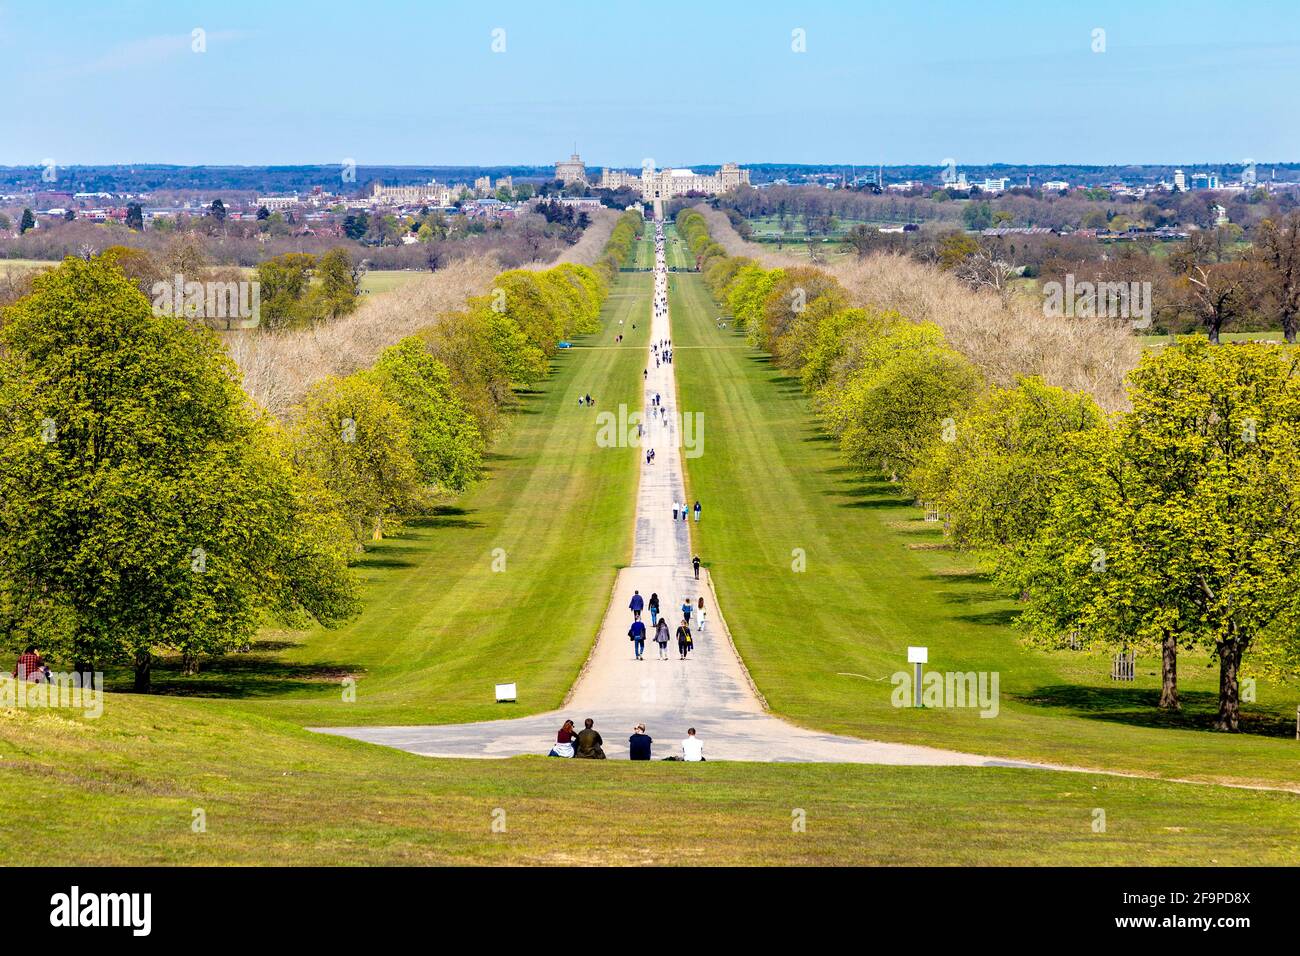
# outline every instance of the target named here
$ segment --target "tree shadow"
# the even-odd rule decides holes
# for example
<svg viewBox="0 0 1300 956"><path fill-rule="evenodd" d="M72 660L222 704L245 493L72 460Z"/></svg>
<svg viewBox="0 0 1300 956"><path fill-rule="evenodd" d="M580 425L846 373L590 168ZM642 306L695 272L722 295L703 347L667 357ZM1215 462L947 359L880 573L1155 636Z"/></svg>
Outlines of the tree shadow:
<svg viewBox="0 0 1300 956"><path fill-rule="evenodd" d="M1117 682L1112 686L1068 684L1040 687L1027 694L1015 695L1014 700L1035 708L1066 710L1079 717L1155 729L1177 729L1219 733L1213 726L1218 710L1218 694L1212 691L1179 690L1182 711L1162 711L1158 706L1160 693L1158 688L1128 686ZM1290 717L1246 711L1241 714L1241 734L1252 736L1291 738L1296 730Z"/></svg>
<svg viewBox="0 0 1300 956"><path fill-rule="evenodd" d="M201 657L199 674L189 676L183 675L181 657L171 655L155 659L151 672L151 695L156 696L229 699L264 698L318 694L340 686L343 678L364 676L365 668L359 665L340 663L304 663L288 662L270 654L251 652L229 654L214 658ZM117 669L106 672L105 688L113 692L130 692L133 687L133 674L127 669Z"/></svg>

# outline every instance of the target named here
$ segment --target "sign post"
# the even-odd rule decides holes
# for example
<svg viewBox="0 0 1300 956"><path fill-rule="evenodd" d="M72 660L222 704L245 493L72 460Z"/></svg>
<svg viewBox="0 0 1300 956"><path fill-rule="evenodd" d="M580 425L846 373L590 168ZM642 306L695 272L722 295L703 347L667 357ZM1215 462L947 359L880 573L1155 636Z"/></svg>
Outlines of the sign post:
<svg viewBox="0 0 1300 956"><path fill-rule="evenodd" d="M922 676L922 665L928 662L928 647L908 646L908 662L914 664L914 707L922 707L922 694L921 690Z"/></svg>
<svg viewBox="0 0 1300 956"><path fill-rule="evenodd" d="M499 683L495 685L495 695L497 703L506 702L515 702L517 694L517 686L515 682Z"/></svg>

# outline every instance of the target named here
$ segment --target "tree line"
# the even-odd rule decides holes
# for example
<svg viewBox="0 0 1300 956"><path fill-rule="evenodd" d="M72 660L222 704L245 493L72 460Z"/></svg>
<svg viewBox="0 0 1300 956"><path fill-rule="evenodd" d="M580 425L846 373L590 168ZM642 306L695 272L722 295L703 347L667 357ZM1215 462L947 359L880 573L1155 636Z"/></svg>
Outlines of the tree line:
<svg viewBox="0 0 1300 956"><path fill-rule="evenodd" d="M698 212L686 209L677 218L678 229L701 260L705 282L754 344L801 381L826 427L851 463L899 483L944 520L948 538L986 562L998 583L1022 601L1016 625L1041 646L1101 646L1154 648L1162 658L1161 708L1178 710L1177 661L1179 648L1202 648L1218 661L1221 679L1216 729L1240 730L1240 671L1248 654L1255 673L1293 675L1300 656L1300 352L1279 343L1217 345L1193 337L1145 354L1126 382L1131 408L1108 418L1086 392L1070 392L1029 376L1006 388L988 384L975 366L948 345L939 326L871 308L857 308L836 278L812 267L765 269L750 259L726 256Z"/></svg>
<svg viewBox="0 0 1300 956"><path fill-rule="evenodd" d="M568 264L544 271L507 271L458 311L429 317L428 327L383 351L372 368L318 382L285 422L273 418L249 399L216 331L183 315L155 310L114 251L65 262L33 278L29 292L0 311L0 627L9 646L34 643L84 673L118 662L134 667L136 690L148 691L157 653L177 653L192 674L203 656L245 649L264 623L339 625L360 610L352 562L366 544L482 478L484 454L513 391L540 381L561 338L596 330L612 271L608 260L593 268Z"/></svg>

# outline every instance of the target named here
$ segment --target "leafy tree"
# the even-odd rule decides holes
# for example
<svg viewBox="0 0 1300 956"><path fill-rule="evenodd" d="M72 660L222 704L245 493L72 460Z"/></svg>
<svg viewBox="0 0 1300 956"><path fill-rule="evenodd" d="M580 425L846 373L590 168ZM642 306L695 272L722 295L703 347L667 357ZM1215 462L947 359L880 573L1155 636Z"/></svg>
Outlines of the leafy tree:
<svg viewBox="0 0 1300 956"><path fill-rule="evenodd" d="M402 516L421 506L419 474L411 446L411 427L399 405L385 396L381 388L363 376L333 377L318 382L309 392L292 433L295 464L325 488L333 500L335 510L345 517L357 548L367 540L382 538L385 530L396 525Z"/></svg>
<svg viewBox="0 0 1300 956"><path fill-rule="evenodd" d="M1202 340L1183 340L1179 345L1145 355L1129 381L1133 410L1118 417L1111 441L1091 435L1077 466L1064 476L1053 509L1025 563L1011 571L1030 594L1024 624L1049 632L1074 620L1113 641L1134 637L1162 645L1165 673L1162 706L1178 706L1171 665L1178 647L1196 643L1209 649L1220 664L1218 730L1240 729L1239 677L1244 657L1257 640L1295 650L1300 576L1300 388L1296 357L1274 346L1254 343L1219 349Z"/></svg>
<svg viewBox="0 0 1300 956"><path fill-rule="evenodd" d="M30 208L24 208L20 221L19 231L20 235L24 234L28 231L36 226L36 220Z"/></svg>
<svg viewBox="0 0 1300 956"><path fill-rule="evenodd" d="M254 416L237 384L237 371L214 334L172 315L154 315L149 304L108 256L89 260L71 259L34 280L33 292L6 311L0 346L0 568L5 568L7 593L38 594L32 610L46 621L61 618L67 633L66 652L80 670L92 670L97 660L129 659L135 665L137 690L148 691L154 650L223 651L246 644L266 613L301 613L332 623L356 606L352 580L342 555L328 539L327 520L311 508L285 459L275 455L266 423Z"/></svg>
<svg viewBox="0 0 1300 956"><path fill-rule="evenodd" d="M420 337L409 337L384 351L367 377L378 385L385 395L403 410L411 431L411 447L421 481L439 492L462 492L481 476L485 444L475 419L455 394L448 368L431 354Z"/></svg>
<svg viewBox="0 0 1300 956"><path fill-rule="evenodd" d="M276 330L310 323L315 316L307 299L312 273L316 265L315 257L302 253L287 253L261 262L257 269L262 325L269 329Z"/></svg>
<svg viewBox="0 0 1300 956"><path fill-rule="evenodd" d="M227 217L227 211L223 200L218 197L211 202L209 212L212 218L218 223L224 223Z"/></svg>
<svg viewBox="0 0 1300 956"><path fill-rule="evenodd" d="M327 253L316 263L314 275L319 284L317 292L317 311L321 316L333 319L352 313L357 308L360 292L353 261L346 249L336 248Z"/></svg>
<svg viewBox="0 0 1300 956"><path fill-rule="evenodd" d="M125 225L129 228L135 231L143 231L144 226L142 205L136 202L128 203L126 208Z"/></svg>
<svg viewBox="0 0 1300 956"><path fill-rule="evenodd" d="M349 214L345 217L342 228L346 237L354 241L358 241L365 237L370 228L370 217L365 211L354 214Z"/></svg>

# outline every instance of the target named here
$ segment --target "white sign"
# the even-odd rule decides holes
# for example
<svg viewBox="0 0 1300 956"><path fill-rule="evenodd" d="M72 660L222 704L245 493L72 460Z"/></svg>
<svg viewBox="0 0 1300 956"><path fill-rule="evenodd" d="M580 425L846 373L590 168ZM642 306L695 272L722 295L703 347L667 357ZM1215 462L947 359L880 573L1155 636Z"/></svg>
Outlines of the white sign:
<svg viewBox="0 0 1300 956"><path fill-rule="evenodd" d="M509 683L500 683L495 685L496 702L512 702L516 701L517 691L517 686L514 681Z"/></svg>
<svg viewBox="0 0 1300 956"><path fill-rule="evenodd" d="M920 647L908 646L907 659L909 663L928 663L928 647Z"/></svg>

